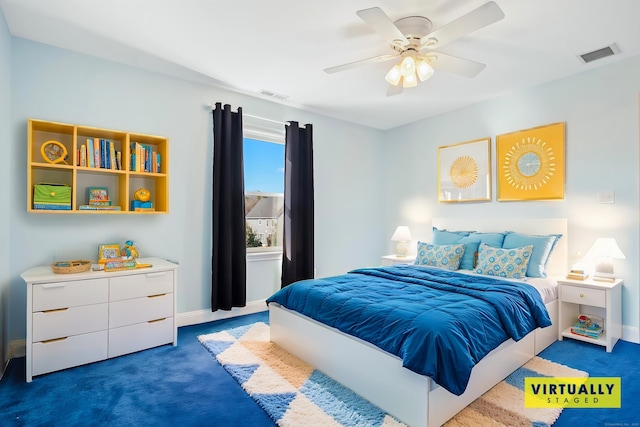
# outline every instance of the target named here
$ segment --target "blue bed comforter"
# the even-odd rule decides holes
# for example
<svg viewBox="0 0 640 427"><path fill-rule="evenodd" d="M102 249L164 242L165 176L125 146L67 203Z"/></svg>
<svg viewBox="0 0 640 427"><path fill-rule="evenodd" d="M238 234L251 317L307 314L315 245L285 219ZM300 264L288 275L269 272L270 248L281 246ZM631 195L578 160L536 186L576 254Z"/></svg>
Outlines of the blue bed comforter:
<svg viewBox="0 0 640 427"><path fill-rule="evenodd" d="M459 395L466 389L473 366L492 350L509 338L519 340L534 329L551 325L551 321L538 291L528 284L454 272L441 269L408 265L360 269L341 276L297 282L282 289L267 299L267 304L274 302L363 340L401 358L404 367L432 378L435 382L454 394Z"/></svg>

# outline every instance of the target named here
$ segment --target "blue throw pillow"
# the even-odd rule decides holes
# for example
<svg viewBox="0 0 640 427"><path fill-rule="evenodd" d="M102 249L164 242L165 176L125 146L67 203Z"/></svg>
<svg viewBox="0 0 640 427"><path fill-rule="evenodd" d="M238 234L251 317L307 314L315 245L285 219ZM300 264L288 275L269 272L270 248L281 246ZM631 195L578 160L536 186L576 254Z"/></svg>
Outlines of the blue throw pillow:
<svg viewBox="0 0 640 427"><path fill-rule="evenodd" d="M550 255L559 240L562 236L561 234L537 235L529 235L507 231L502 247L507 249L521 247L528 245L533 245L533 252L527 270L527 276L532 277L546 277L545 268Z"/></svg>
<svg viewBox="0 0 640 427"><path fill-rule="evenodd" d="M460 244L456 245L439 245L431 244L419 241L417 247L417 256L413 264L423 266L430 266L452 270L457 270L459 267L461 259L465 250L464 245Z"/></svg>
<svg viewBox="0 0 640 427"><path fill-rule="evenodd" d="M489 246L501 248L502 246L505 235L504 233L489 233L472 232L468 236L464 237L455 243L461 243L465 245L465 251L461 262L460 269L473 270L476 264L477 254L480 243L484 243Z"/></svg>
<svg viewBox="0 0 640 427"><path fill-rule="evenodd" d="M437 245L450 244L454 244L459 242L459 240L467 236L473 232L469 231L450 231L443 229L441 230L433 226L433 234L432 243Z"/></svg>
<svg viewBox="0 0 640 427"><path fill-rule="evenodd" d="M490 275L505 278L525 279L528 265L532 254L533 246L529 245L525 247L508 249L491 247L483 243L479 245L478 258L478 262L474 272L479 274Z"/></svg>

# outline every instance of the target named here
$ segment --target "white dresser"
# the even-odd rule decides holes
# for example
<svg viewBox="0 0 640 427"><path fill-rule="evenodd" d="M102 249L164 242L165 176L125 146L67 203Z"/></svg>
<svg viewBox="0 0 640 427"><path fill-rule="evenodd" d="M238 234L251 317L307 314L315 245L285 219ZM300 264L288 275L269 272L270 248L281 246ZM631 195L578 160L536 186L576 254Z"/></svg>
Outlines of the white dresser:
<svg viewBox="0 0 640 427"><path fill-rule="evenodd" d="M102 271L90 271L73 274L55 274L49 266L36 267L21 274L27 286L26 381L31 382L34 376L126 354L169 343L177 346L177 326L175 321L177 276L177 264L158 258L143 258L139 262L152 264L150 268L106 272Z"/></svg>

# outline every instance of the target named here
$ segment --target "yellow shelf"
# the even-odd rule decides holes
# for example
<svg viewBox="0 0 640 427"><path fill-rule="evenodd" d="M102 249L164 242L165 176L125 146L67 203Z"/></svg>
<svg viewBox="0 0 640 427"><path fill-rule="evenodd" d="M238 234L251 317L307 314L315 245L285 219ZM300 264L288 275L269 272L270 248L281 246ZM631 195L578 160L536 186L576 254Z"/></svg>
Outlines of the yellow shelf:
<svg viewBox="0 0 640 427"><path fill-rule="evenodd" d="M169 141L166 137L39 120L28 119L28 144L27 211L31 213L109 215L136 214L140 215L165 214L169 212ZM114 151L121 153L121 170L78 165L78 153L89 138L113 141ZM33 186L40 183L68 184L72 189L71 210L42 210L33 208ZM131 171L130 145L136 142L150 147L160 158L160 172ZM80 210L78 206L88 204L88 187L107 187L112 204L120 207L121 211L89 210ZM64 162L50 163L41 154L42 145L49 141L56 141L62 144L68 153ZM154 211L132 211L130 205L138 188L146 188L151 192Z"/></svg>

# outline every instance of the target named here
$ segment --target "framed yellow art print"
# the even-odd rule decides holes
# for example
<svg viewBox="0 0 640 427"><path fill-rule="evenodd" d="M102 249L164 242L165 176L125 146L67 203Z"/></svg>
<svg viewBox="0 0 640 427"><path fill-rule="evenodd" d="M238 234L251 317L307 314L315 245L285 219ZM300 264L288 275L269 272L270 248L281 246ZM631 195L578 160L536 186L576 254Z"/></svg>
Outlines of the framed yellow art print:
<svg viewBox="0 0 640 427"><path fill-rule="evenodd" d="M565 163L565 123L561 122L496 136L496 170L498 186L497 193L497 201L552 200L564 199Z"/></svg>
<svg viewBox="0 0 640 427"><path fill-rule="evenodd" d="M447 146L439 146L438 151L438 202L445 203L491 201L491 190L490 137L476 140L461 143Z"/></svg>

